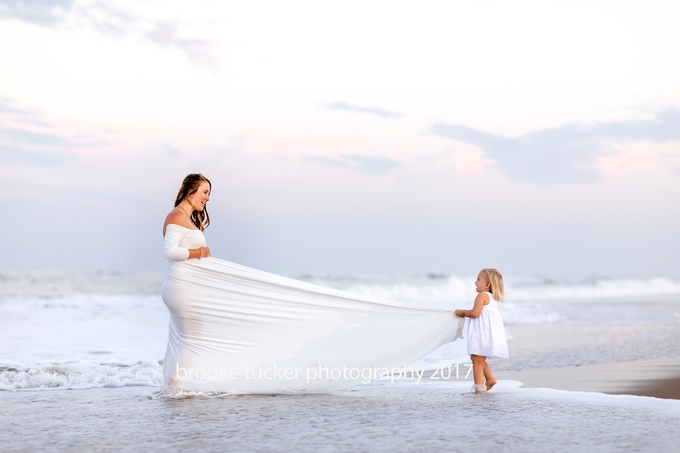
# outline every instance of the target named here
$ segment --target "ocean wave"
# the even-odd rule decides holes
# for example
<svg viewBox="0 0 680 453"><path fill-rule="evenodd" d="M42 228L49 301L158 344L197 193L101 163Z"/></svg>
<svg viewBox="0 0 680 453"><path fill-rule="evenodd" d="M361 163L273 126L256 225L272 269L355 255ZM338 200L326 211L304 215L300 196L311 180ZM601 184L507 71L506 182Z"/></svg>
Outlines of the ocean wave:
<svg viewBox="0 0 680 453"><path fill-rule="evenodd" d="M159 292L164 272L156 270L76 270L54 269L37 270L17 269L0 269L0 296L39 296L46 297L65 296L79 294L154 294Z"/></svg>
<svg viewBox="0 0 680 453"><path fill-rule="evenodd" d="M669 278L661 277L653 277L644 279L600 279L593 281L580 282L571 284L556 282L552 284L526 285L511 288L512 297L519 300L544 300L567 299L585 299L608 298L680 295L680 283Z"/></svg>
<svg viewBox="0 0 680 453"><path fill-rule="evenodd" d="M102 363L87 361L43 364L18 366L0 366L0 390L45 389L78 389L135 386L161 386L163 382L162 367L158 361L140 361L133 363L118 362Z"/></svg>
<svg viewBox="0 0 680 453"><path fill-rule="evenodd" d="M507 276L505 280L506 299L520 302L535 301L569 300L680 295L680 282L666 277L634 278L627 279L580 277L546 277L542 276L522 277ZM476 295L473 277L450 276L426 274L414 277L404 277L380 278L373 276L319 276L305 275L297 277L311 282L377 298L400 301L443 308L448 304L473 300Z"/></svg>
<svg viewBox="0 0 680 453"><path fill-rule="evenodd" d="M88 299L87 295L112 295L158 296L163 275L162 271L84 271L62 270L12 270L2 269L0 273L0 299L25 298L42 298L46 309L49 304L60 304L53 299L61 298L72 302L80 299L83 303ZM322 274L307 274L288 274L292 278L382 299L393 300L425 305L441 306L440 302L470 301L475 298L474 275L460 275L441 273L430 273L410 275ZM680 281L664 276L633 278L620 278L599 276L505 275L506 292L508 300L527 301L580 299L680 295Z"/></svg>

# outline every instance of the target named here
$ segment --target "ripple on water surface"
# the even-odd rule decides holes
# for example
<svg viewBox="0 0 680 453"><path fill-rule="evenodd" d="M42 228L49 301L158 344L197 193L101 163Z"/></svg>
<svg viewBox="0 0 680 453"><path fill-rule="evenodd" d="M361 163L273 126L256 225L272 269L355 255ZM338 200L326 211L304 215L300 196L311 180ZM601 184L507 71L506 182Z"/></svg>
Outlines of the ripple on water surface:
<svg viewBox="0 0 680 453"><path fill-rule="evenodd" d="M504 381L495 391L485 395L468 394L469 382L415 384L407 382L364 386L329 395L284 396L254 395L210 397L169 398L149 388L98 389L76 391L32 392L0 392L0 400L6 409L0 417L7 429L0 432L0 443L28 450L83 448L105 448L159 450L187 448L196 451L223 449L258 451L285 450L308 451L407 451L433 449L467 452L475 450L524 451L650 451L671 450L680 440L676 427L680 421L680 401L539 389L521 389L516 382Z"/></svg>

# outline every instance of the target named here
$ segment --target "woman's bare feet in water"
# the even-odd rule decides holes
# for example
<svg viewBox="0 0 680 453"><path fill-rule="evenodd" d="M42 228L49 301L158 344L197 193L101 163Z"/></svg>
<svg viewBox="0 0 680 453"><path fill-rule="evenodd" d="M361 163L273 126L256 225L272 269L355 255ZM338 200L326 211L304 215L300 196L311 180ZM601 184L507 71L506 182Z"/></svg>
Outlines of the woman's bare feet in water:
<svg viewBox="0 0 680 453"><path fill-rule="evenodd" d="M494 380L487 380L485 384L486 384L486 387L487 391L491 389L493 386L497 384L497 380L493 379Z"/></svg>

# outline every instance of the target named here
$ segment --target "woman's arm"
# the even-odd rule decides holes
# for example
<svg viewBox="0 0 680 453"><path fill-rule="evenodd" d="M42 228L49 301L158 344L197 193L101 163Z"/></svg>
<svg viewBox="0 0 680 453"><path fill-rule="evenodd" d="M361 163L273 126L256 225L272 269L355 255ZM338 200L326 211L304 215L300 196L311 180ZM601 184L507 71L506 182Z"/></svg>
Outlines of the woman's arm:
<svg viewBox="0 0 680 453"><path fill-rule="evenodd" d="M164 242L164 257L168 260L175 260L177 261L186 260L192 257L190 249L178 246L183 236L183 233L177 229L169 229L165 231ZM194 258L196 258L194 249Z"/></svg>
<svg viewBox="0 0 680 453"><path fill-rule="evenodd" d="M482 312L484 306L489 302L487 294L483 293L479 293L475 299L472 310L463 310L459 309L455 311L455 314L460 317L476 318L480 316Z"/></svg>
<svg viewBox="0 0 680 453"><path fill-rule="evenodd" d="M179 243L183 237L183 233L175 229L166 230L166 233L164 239L164 255L166 259L179 261L184 260L198 258L206 258L211 256L210 249L207 247L203 247L196 249L189 249L179 246Z"/></svg>
<svg viewBox="0 0 680 453"><path fill-rule="evenodd" d="M179 261L183 260L199 258L206 258L211 256L210 250L207 246L196 249L189 249L178 246L183 236L182 233L172 229L169 232L166 227L170 224L175 224L187 228L193 228L186 214L173 209L168 215L165 220L163 228L164 242L164 255L166 259Z"/></svg>

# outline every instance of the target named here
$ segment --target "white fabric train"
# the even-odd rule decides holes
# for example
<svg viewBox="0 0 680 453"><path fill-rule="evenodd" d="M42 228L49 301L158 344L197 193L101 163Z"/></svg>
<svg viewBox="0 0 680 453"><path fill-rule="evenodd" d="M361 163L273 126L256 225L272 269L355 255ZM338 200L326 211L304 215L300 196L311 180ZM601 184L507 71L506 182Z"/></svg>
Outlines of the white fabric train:
<svg viewBox="0 0 680 453"><path fill-rule="evenodd" d="M214 258L200 260L170 260L162 289L162 298L170 312L170 330L167 350L163 365L165 384L192 391L243 393L326 393L349 387L379 377L387 369L402 367L422 357L442 345L462 337L464 319L456 317L451 311L424 308L352 294L283 277Z"/></svg>

